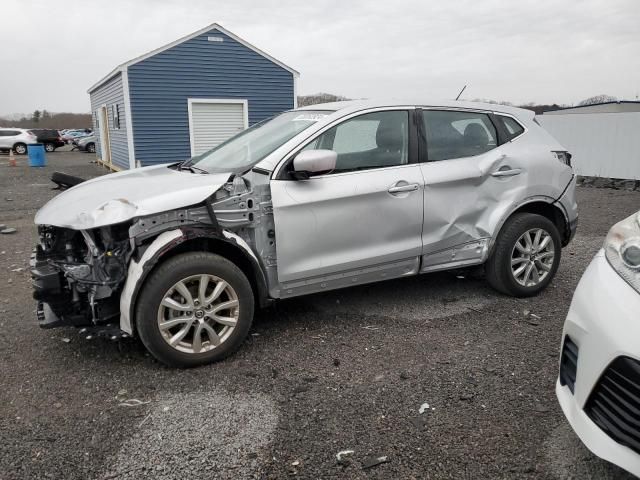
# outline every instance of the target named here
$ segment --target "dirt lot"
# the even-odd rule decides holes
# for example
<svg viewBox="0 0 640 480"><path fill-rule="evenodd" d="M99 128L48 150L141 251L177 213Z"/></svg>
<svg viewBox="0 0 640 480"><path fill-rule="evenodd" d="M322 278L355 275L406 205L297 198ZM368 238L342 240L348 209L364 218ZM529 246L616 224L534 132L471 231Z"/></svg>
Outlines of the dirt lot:
<svg viewBox="0 0 640 480"><path fill-rule="evenodd" d="M151 358L135 340L90 339L72 329L42 330L36 326L27 261L36 236L32 221L35 210L55 194L47 178L55 169L87 178L106 173L86 153L58 152L48 155L50 166L40 169L8 166L7 155L0 155L0 222L19 229L14 235L0 236L0 479L59 478L71 479L152 478L435 478L626 479L626 473L595 458L579 443L561 414L554 393L560 335L573 290L611 224L640 208L640 193L580 187L580 227L575 241L564 250L561 268L551 287L536 299L520 300L500 296L472 275L436 274L338 291L285 302L259 314L247 343L237 355L220 364L188 371L166 369ZM389 462L363 470L368 456L386 456ZM353 450L342 465L336 461L337 452ZM425 402L430 408L420 416L419 409Z"/></svg>

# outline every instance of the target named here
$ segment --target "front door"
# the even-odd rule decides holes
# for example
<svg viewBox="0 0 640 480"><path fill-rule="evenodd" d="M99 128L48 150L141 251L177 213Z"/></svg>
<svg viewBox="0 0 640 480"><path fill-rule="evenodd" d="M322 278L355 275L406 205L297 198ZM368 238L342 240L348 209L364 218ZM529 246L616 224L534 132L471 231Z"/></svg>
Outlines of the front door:
<svg viewBox="0 0 640 480"><path fill-rule="evenodd" d="M288 178L271 181L271 188L275 223L278 278L283 289L282 296L288 296L400 276L417 272L422 243L423 179L419 164L413 163L413 136L409 133L414 124L409 120L413 112L405 109L367 113L350 118L323 133L306 145L303 149L331 149L338 153L336 170L301 181Z"/></svg>
<svg viewBox="0 0 640 480"><path fill-rule="evenodd" d="M517 149L511 148L509 144L499 145L495 120L488 113L456 110L423 110L420 115L426 136L426 157L421 165L425 181L424 200L424 215L422 272L481 263L486 257L493 230L512 202L507 201L522 195L526 187L528 172Z"/></svg>
<svg viewBox="0 0 640 480"><path fill-rule="evenodd" d="M110 136L109 129L109 125L107 107L108 106L104 105L98 109L99 118L100 138L100 144L101 152L100 158L103 163L108 166L111 166Z"/></svg>

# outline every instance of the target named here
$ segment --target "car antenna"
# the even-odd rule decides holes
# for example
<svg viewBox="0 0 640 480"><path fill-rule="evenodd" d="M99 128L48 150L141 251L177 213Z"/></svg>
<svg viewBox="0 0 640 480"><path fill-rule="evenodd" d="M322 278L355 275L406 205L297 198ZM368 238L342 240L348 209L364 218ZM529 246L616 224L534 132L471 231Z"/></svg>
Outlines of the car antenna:
<svg viewBox="0 0 640 480"><path fill-rule="evenodd" d="M463 93L467 86L468 85L464 85L464 86L459 93L455 100L457 101L460 97L462 93Z"/></svg>

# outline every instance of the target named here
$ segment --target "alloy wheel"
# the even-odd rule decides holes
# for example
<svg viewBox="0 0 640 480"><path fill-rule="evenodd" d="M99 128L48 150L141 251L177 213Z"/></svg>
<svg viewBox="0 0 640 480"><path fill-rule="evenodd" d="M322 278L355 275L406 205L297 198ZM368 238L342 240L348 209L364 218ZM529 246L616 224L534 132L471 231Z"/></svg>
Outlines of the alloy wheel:
<svg viewBox="0 0 640 480"><path fill-rule="evenodd" d="M544 280L552 269L555 257L554 243L550 234L542 228L535 228L528 230L522 234L516 242L512 251L511 258L511 270L514 278L521 286L530 287L537 285Z"/></svg>
<svg viewBox="0 0 640 480"><path fill-rule="evenodd" d="M157 320L159 330L164 340L173 348L184 353L195 354L207 352L219 346L227 340L236 326L239 318L239 304L238 295L231 285L224 280L213 275L203 274L188 277L177 282L165 293L158 310Z"/></svg>

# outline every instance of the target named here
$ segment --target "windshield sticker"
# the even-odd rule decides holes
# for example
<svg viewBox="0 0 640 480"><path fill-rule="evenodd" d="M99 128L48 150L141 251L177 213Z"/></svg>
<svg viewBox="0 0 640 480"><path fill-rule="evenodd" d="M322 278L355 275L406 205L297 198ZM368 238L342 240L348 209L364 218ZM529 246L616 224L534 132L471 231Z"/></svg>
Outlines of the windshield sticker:
<svg viewBox="0 0 640 480"><path fill-rule="evenodd" d="M303 113L293 118L293 121L303 121L316 122L326 117L329 114L319 113Z"/></svg>

